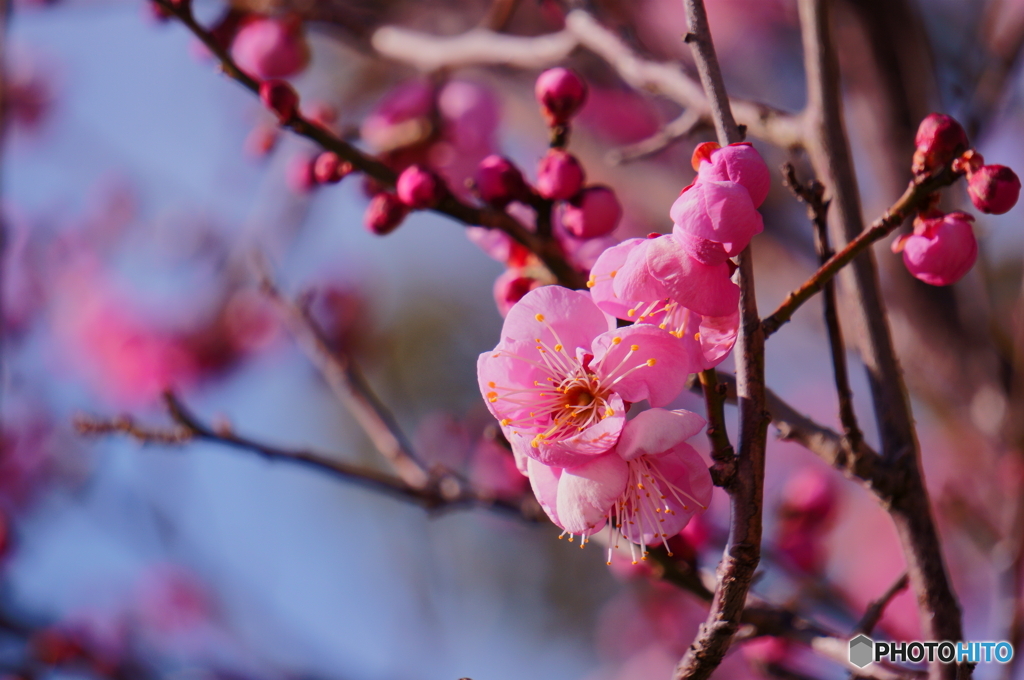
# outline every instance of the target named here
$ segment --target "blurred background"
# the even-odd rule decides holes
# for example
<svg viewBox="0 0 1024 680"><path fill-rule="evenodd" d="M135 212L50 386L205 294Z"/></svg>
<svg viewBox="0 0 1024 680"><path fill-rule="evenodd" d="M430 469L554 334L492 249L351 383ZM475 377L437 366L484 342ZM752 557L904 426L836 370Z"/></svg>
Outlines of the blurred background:
<svg viewBox="0 0 1024 680"><path fill-rule="evenodd" d="M255 97L220 74L209 55L180 23L163 20L147 0L15 0L6 7L1 211L3 226L0 488L0 665L7 677L326 679L331 680L574 678L609 680L667 677L707 611L698 598L650 578L646 566L606 565L601 548L570 549L550 524L531 524L482 509L436 514L305 469L204 442L172 447L77 435L74 418L129 415L150 426L170 424L159 395L169 386L206 423L224 423L259 441L386 469L386 465L295 344L258 288L251 261L261 252L284 292L303 295L334 344L353 356L426 460L458 469L499 496L518 497L529 489L481 434L489 422L476 386L475 357L495 345L502 320L491 288L506 268L498 248L440 214L415 212L392 235L376 237L362 226L369 190L359 175L325 187L310 181L311 145L276 128ZM901 361L913 392L926 473L968 639L1021 641L1023 404L1020 211L976 222L983 257L955 288L935 289L913 280L884 243L877 254ZM481 25L524 37L561 31L567 4L555 1L253 0L232 10L301 20L309 64L292 78L307 113L396 164L413 147L460 187L482 156L498 151L517 161L530 179L547 146L547 130L532 93L538 69L467 66L424 73L377 53L372 36L389 24L448 37ZM1021 168L1024 157L1019 55L1024 44L1024 3L1014 0L836 0L836 19L850 129L867 219L880 215L907 184L916 123L933 109L959 117L987 162ZM864 490L792 443L770 442L766 486L766 554L754 592L847 632L905 565L889 517ZM580 47L565 59L592 88L569 147L584 163L589 181L613 186L626 210L616 240L669 229L668 207L692 177L691 149L713 135L700 128L635 162L614 162L684 112L676 102L630 88L603 59ZM795 0L707 0L711 25L731 94L797 112L806 98ZM794 406L833 428L839 425L819 301L812 301L768 344L768 384ZM759 306L769 311L815 268L810 225L777 176L764 208L766 232L755 241ZM581 5L645 59L687 63L682 6L677 0L600 1ZM842 677L845 670L785 641L767 637L736 647L715 677ZM723 544L729 504L717 490L715 504L679 538L687 562L713 571ZM426 91L440 124L420 139L401 137L403 94ZM920 629L911 593L902 592L888 609L875 636L916 640ZM869 442L877 444L865 381L852 352L855 397ZM773 168L789 159L809 178L803 154L752 139ZM224 25L225 4L198 0L194 11L205 25ZM982 665L977 678L1024 677L1021 666ZM968 206L962 184L948 192L949 209ZM685 394L675 406L703 412L702 400Z"/></svg>

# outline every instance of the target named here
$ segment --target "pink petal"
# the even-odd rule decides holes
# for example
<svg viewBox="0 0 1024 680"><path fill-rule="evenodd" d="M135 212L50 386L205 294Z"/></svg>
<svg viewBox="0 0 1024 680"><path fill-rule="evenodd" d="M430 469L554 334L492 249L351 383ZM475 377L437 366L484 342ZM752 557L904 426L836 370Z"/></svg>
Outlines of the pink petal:
<svg viewBox="0 0 1024 680"><path fill-rule="evenodd" d="M756 149L752 145L740 143L727 146L712 153L709 162L702 162L698 173L699 181L703 182L716 181L730 181L742 185L748 192L755 207L759 207L768 195L770 188L770 172L767 165Z"/></svg>
<svg viewBox="0 0 1024 680"><path fill-rule="evenodd" d="M662 406L673 400L682 391L688 374L698 370L702 359L692 353L682 351L678 340L667 331L648 324L639 324L616 330L598 337L594 342L594 359L592 365L599 376L601 385L615 390L625 401L636 402L647 399L652 406Z"/></svg>
<svg viewBox="0 0 1024 680"><path fill-rule="evenodd" d="M591 269L590 283L589 283L592 299L602 310L619 318L628 318L627 314L628 310L634 307L638 300L621 297L615 290L614 284L629 255L644 243L646 239L630 239L603 251Z"/></svg>
<svg viewBox="0 0 1024 680"><path fill-rule="evenodd" d="M556 506L560 526L567 531L578 534L591 533L603 525L612 506L624 490L628 476L628 465L616 455L604 455L581 466L563 470L558 480Z"/></svg>
<svg viewBox="0 0 1024 680"><path fill-rule="evenodd" d="M728 316L736 310L739 302L739 288L731 281L729 267L725 264L713 266L704 265L688 256L672 234L650 240L646 248L646 262L648 275L658 280L669 296L685 307L704 316Z"/></svg>
<svg viewBox="0 0 1024 680"><path fill-rule="evenodd" d="M624 523L623 534L630 540L638 543L642 540L649 545L663 541L661 534L674 535L683 529L694 515L703 512L710 504L713 487L708 467L696 450L682 442L665 455L648 457L647 462L659 478L658 488L671 512L659 513L664 521L659 523L656 531L647 530L641 531L639 524L629 525Z"/></svg>
<svg viewBox="0 0 1024 680"><path fill-rule="evenodd" d="M523 341L533 341L538 338L549 347L553 348L557 344L562 344L571 356L578 347L588 348L595 337L609 329L609 322L587 293L553 285L539 288L528 293L509 311L502 329L502 338L512 338Z"/></svg>
<svg viewBox="0 0 1024 680"><path fill-rule="evenodd" d="M564 529L557 514L557 498L558 482L562 472L561 468L547 466L533 459L528 459L527 475L530 480L531 487L538 502L549 517L554 523Z"/></svg>
<svg viewBox="0 0 1024 680"><path fill-rule="evenodd" d="M698 182L677 199L669 212L675 224L674 232L684 237L682 245L690 247L705 240L722 244L721 252L714 248L692 247L688 254L705 264L711 265L722 264L728 256L736 255L746 247L753 236L763 231L763 219L756 209L747 190L742 186L733 182ZM685 238L689 235L697 238L692 243Z"/></svg>
<svg viewBox="0 0 1024 680"><path fill-rule="evenodd" d="M620 457L627 461L643 455L661 455L697 434L703 429L706 422L701 416L686 410L677 410L671 411L658 408L653 408L639 414L626 424L620 437L616 450Z"/></svg>
<svg viewBox="0 0 1024 680"><path fill-rule="evenodd" d="M540 355L534 342L504 341L491 351L482 353L478 359L477 369L479 386L487 407L498 420L507 419L517 423L530 417L528 413L535 408L530 402L527 395L518 395L511 398L505 398L509 391L531 388L537 381L541 384L548 384L546 380L550 373L531 361L540 363Z"/></svg>

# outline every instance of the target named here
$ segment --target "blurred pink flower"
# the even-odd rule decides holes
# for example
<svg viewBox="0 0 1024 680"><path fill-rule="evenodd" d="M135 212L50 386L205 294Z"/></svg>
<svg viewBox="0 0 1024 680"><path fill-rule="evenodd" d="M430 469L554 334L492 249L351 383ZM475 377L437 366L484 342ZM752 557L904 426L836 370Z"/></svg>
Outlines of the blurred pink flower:
<svg viewBox="0 0 1024 680"><path fill-rule="evenodd" d="M231 44L231 54L240 68L251 76L262 79L288 77L296 74L305 68L309 60L309 50L303 34L301 20L294 16L280 17L253 16L243 21Z"/></svg>

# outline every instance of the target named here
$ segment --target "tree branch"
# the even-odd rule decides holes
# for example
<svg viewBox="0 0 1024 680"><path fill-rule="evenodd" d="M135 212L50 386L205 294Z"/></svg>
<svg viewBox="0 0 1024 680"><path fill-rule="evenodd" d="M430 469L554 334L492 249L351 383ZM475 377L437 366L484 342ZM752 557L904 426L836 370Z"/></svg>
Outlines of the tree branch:
<svg viewBox="0 0 1024 680"><path fill-rule="evenodd" d="M535 254L561 283L567 287L580 289L585 287L585 277L569 263L560 245L553 239L545 239L532 232L506 212L490 208L481 208L464 203L449 192L432 210L450 217L468 226L479 226L502 231ZM283 126L333 152L357 169L384 185L394 187L396 180L396 173L379 160L362 152L333 133L297 113L283 124ZM179 19L220 61L222 71L255 94L259 92L259 82L241 70L227 51L217 41L214 36L196 21L187 2L173 3L168 0L153 0L169 14Z"/></svg>
<svg viewBox="0 0 1024 680"><path fill-rule="evenodd" d="M694 641L674 671L676 680L707 678L720 663L735 636L760 554L762 526L764 458L769 417L765 407L764 364L764 334L756 306L752 254L749 246L739 256L738 282L740 287L740 326L737 341L737 391L740 413L740 437L735 472L727 489L731 504L731 519L729 539L717 572L717 586L708 616ZM743 140L731 110L707 21L703 0L684 0L688 30L685 40L691 47L720 143L723 146Z"/></svg>
<svg viewBox="0 0 1024 680"><path fill-rule="evenodd" d="M960 607L950 586L924 482L921 474L918 445L906 389L892 343L872 253L866 249L843 273L856 323L864 330L859 349L868 373L885 463L899 482L888 507L904 548L909 576L916 592L924 639L957 641L962 639ZM806 147L816 174L829 189L834 210L830 231L840 252L832 260L848 251L847 244L892 227L884 226L864 232L858 188L843 120L838 62L832 39L828 0L798 0L808 84L807 120L809 131ZM959 666L936 663L929 665L933 678L953 678ZM903 211L890 215L889 223L896 224ZM970 667L962 665L959 672L969 677ZM915 194L913 185L903 197L908 200Z"/></svg>
<svg viewBox="0 0 1024 680"><path fill-rule="evenodd" d="M853 635L860 634L869 635L881 619L888 605L896 595L905 590L909 584L909 576L905 571L885 592L880 598L870 603L866 609L864 614L853 630Z"/></svg>

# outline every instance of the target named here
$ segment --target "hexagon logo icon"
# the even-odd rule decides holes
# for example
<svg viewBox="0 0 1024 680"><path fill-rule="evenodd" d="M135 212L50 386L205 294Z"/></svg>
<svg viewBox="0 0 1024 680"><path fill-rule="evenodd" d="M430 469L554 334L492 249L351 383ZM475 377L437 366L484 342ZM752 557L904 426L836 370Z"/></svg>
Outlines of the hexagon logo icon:
<svg viewBox="0 0 1024 680"><path fill-rule="evenodd" d="M862 634L850 640L849 647L849 662L859 668L863 668L872 662L874 641Z"/></svg>

